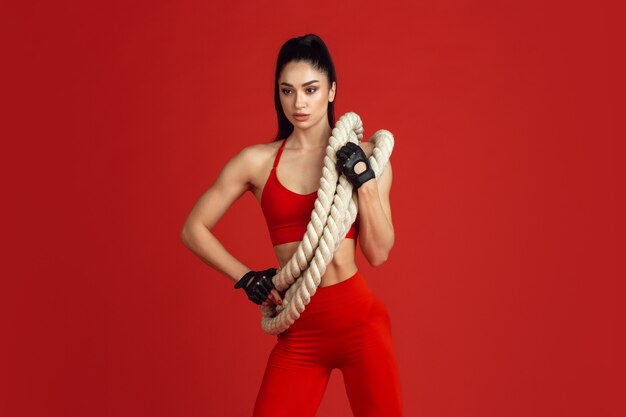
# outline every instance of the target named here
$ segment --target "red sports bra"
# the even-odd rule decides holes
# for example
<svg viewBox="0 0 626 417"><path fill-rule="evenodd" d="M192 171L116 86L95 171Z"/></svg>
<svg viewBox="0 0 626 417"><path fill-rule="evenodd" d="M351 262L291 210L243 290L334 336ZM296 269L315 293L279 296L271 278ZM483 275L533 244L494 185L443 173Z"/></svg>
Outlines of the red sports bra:
<svg viewBox="0 0 626 417"><path fill-rule="evenodd" d="M314 207L314 203L317 198L317 191L307 194L300 194L287 189L277 178L276 171L286 140L284 140L277 153L272 169L262 192L261 201L262 210L265 217L273 246L291 241L301 241L306 232L306 228L311 218L311 214ZM345 237L355 239L358 234L359 213Z"/></svg>

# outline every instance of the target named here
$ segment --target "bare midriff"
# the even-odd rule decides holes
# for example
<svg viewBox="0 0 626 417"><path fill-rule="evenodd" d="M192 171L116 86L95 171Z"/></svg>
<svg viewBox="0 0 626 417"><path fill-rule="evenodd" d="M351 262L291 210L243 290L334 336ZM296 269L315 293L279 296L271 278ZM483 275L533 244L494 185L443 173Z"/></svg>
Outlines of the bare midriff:
<svg viewBox="0 0 626 417"><path fill-rule="evenodd" d="M321 278L320 287L330 286L338 283L353 276L358 270L355 262L356 244L356 240L347 238L343 240L334 254L333 258L327 267ZM295 252L300 242L296 241L281 244L274 246L274 251L281 268L285 266L289 261Z"/></svg>

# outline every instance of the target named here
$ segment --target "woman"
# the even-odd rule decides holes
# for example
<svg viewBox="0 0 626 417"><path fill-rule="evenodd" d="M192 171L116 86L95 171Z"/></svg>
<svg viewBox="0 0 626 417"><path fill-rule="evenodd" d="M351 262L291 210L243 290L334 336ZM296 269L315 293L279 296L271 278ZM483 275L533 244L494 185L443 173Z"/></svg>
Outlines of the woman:
<svg viewBox="0 0 626 417"><path fill-rule="evenodd" d="M348 143L337 152L338 169L353 185L358 195L358 217L337 249L321 280L319 287L299 319L277 337L278 341L270 355L254 409L254 417L299 417L314 416L322 399L332 369L341 368L350 405L356 417L377 416L393 417L402 415L401 393L397 365L392 344L390 320L385 305L368 287L355 262L356 238L366 259L375 267L385 262L394 243L389 196L392 178L390 162L379 179L375 177L367 159L372 153L373 145L363 141L360 146ZM210 231L230 206L247 191L252 192L261 205L280 268L288 262L306 231L322 174L323 160L334 123L334 104L337 86L333 62L323 41L315 34L289 39L280 49L275 72L275 101L279 130L274 141L245 147L225 165L214 184L203 194L189 215L181 235L184 244L205 262L234 281L254 303L265 305L281 304L284 293L276 290L271 279L277 269L252 270L229 253Z"/></svg>

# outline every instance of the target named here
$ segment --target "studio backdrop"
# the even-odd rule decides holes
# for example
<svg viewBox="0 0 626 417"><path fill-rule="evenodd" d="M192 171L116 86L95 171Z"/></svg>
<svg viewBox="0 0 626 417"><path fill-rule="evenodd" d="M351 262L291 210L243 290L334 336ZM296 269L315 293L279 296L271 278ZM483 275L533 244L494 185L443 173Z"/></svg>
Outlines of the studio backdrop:
<svg viewBox="0 0 626 417"><path fill-rule="evenodd" d="M609 94L611 13L599 4L556 4L539 1L297 2L282 1L40 2L3 7L6 97L3 176L6 259L3 277L0 410L2 416L233 416L250 417L268 355L277 339L262 332L260 311L224 277L194 256L179 240L184 220L199 197L214 182L224 164L244 147L273 140L277 129L272 86L277 52L286 39L312 32L322 37L331 51L337 71L336 115L355 111L363 119L366 140L378 129L387 129L395 136L391 205L396 242L386 263L373 268L359 251L356 261L370 287L388 306L400 369L406 417L494 417L615 416L616 385L610 382L616 359L617 290L616 168ZM277 265L260 206L251 193L243 195L212 230L228 251L253 270ZM335 369L318 414L322 417L351 416L341 374Z"/></svg>

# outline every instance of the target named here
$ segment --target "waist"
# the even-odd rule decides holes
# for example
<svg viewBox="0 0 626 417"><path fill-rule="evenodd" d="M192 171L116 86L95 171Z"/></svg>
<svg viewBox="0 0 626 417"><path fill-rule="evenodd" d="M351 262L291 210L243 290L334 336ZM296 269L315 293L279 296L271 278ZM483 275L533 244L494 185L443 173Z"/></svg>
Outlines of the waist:
<svg viewBox="0 0 626 417"><path fill-rule="evenodd" d="M306 221L301 221L300 223L284 225L278 227L273 225L271 227L268 223L268 229L272 243L274 247L285 243L300 242L303 238L307 231L307 227L310 220L310 214ZM353 223L348 230L345 236L346 239L356 239L358 237L359 227L357 223Z"/></svg>
<svg viewBox="0 0 626 417"><path fill-rule="evenodd" d="M367 315L377 298L367 285L361 273L357 271L354 275L336 284L323 287L317 287L315 294L311 296L310 302L297 320L287 329L277 336L279 340L293 340L315 336L325 335L325 337L333 337L360 326L367 320Z"/></svg>
<svg viewBox="0 0 626 417"><path fill-rule="evenodd" d="M368 303L371 299L373 294L359 270L357 270L352 276L332 285L322 286L318 286L308 305L306 305L305 310L301 315L311 315L320 312L325 312L344 308L349 304Z"/></svg>
<svg viewBox="0 0 626 417"><path fill-rule="evenodd" d="M332 275L333 279L326 282L335 282L342 278L353 275L357 267L355 259L356 255L356 249L357 243L355 239L347 238L342 241L337 249L334 253L333 258L327 266L320 285L324 285L325 280L327 276ZM274 252L277 261L281 268L285 267L293 257L301 241L295 241L277 245L273 247Z"/></svg>

